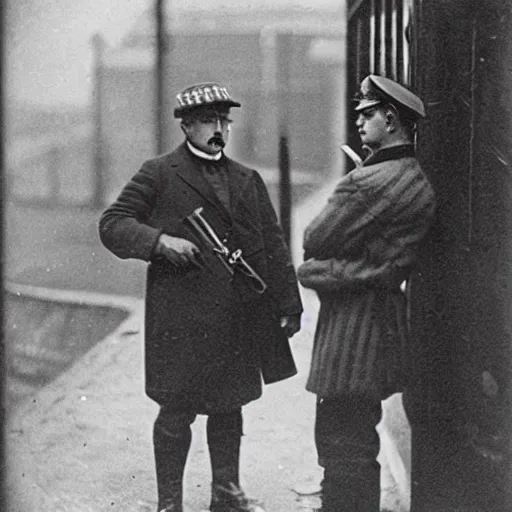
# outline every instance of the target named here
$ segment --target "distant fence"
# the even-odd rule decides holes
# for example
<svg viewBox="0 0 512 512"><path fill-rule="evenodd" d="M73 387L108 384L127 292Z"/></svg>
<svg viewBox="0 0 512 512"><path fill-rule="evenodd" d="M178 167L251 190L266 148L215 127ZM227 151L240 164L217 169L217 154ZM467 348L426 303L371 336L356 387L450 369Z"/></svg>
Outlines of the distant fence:
<svg viewBox="0 0 512 512"><path fill-rule="evenodd" d="M90 204L95 195L95 181L93 161L92 126L83 124L66 131L42 134L38 136L24 137L13 141L7 145L6 158L6 171L7 198L25 202L53 205L57 204L86 205Z"/></svg>
<svg viewBox="0 0 512 512"><path fill-rule="evenodd" d="M98 204L98 179L98 170L95 165L96 160L93 130L90 125L80 125L67 132L42 135L38 137L27 137L16 141L8 147L7 158L7 198L19 202L34 205L53 207L57 205L82 206L102 206L116 197L122 184L118 184L109 197L104 197ZM292 169L292 202L298 203L322 182L322 176L309 171ZM278 210L278 176L277 161L275 168L258 168L269 189L274 205ZM135 161L130 165L129 173L134 173L141 162ZM102 172L108 176L111 172L108 163Z"/></svg>

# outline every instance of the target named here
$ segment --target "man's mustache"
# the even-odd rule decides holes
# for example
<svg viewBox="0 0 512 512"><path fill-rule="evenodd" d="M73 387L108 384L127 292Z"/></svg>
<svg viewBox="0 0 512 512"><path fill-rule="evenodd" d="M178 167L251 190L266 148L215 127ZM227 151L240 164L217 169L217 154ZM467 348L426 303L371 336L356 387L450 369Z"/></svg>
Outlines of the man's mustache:
<svg viewBox="0 0 512 512"><path fill-rule="evenodd" d="M223 139L220 135L215 135L208 140L208 144L215 144L223 148L225 147L225 143Z"/></svg>

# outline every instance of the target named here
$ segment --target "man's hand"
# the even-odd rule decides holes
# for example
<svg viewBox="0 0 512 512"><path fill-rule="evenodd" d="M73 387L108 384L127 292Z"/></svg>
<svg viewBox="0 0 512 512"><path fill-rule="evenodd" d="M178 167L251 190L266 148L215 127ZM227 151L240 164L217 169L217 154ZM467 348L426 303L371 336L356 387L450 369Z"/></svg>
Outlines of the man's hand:
<svg viewBox="0 0 512 512"><path fill-rule="evenodd" d="M300 330L300 326L301 316L300 314L295 314L297 315L283 316L280 319L280 326L284 331L288 338L290 338L296 333Z"/></svg>
<svg viewBox="0 0 512 512"><path fill-rule="evenodd" d="M196 245L192 242L183 238L175 237L166 234L162 234L159 238L155 250L156 254L165 258L174 266L178 269L184 269L187 267L194 267L199 268L203 267L202 263L200 251Z"/></svg>

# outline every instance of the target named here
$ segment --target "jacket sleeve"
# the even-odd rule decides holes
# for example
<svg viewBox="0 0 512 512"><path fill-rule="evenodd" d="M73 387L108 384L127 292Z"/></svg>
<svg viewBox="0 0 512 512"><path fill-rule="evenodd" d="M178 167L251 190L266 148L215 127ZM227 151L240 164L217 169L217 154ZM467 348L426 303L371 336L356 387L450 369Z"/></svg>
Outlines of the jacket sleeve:
<svg viewBox="0 0 512 512"><path fill-rule="evenodd" d="M406 263L403 259L399 262L390 260L379 263L370 263L359 260L354 261L330 259L326 260L317 260L312 258L303 263L298 269L298 280L305 288L309 288L319 292L333 292L349 288L380 287L397 289L403 281L408 278L413 266L413 261Z"/></svg>
<svg viewBox="0 0 512 512"><path fill-rule="evenodd" d="M267 283L269 292L277 306L281 315L293 315L302 313L303 309L295 270L290 255L289 249L285 241L283 233L278 223L278 219L270 199L266 186L258 172L254 173L261 214L262 229L267 257L268 269L268 276Z"/></svg>
<svg viewBox="0 0 512 512"><path fill-rule="evenodd" d="M99 219L99 235L104 246L121 259L133 258L150 261L153 250L161 233L160 229L150 226L148 222L155 206L157 193L159 189L157 169L144 165L127 184L114 203L105 210Z"/></svg>
<svg viewBox="0 0 512 512"><path fill-rule="evenodd" d="M333 257L339 257L348 252L362 247L368 237L378 230L382 215L389 205L388 196L372 197L367 188L356 178L350 173L339 182L326 206L305 230L303 247L305 252L304 259L314 258L321 259L327 259Z"/></svg>
<svg viewBox="0 0 512 512"><path fill-rule="evenodd" d="M388 166L350 176L350 174L340 181L326 207L307 229L304 242L306 263L299 270L299 279L303 286L318 289L335 290L352 286L382 286L395 288L408 276L415 263L419 245L429 229L435 210L435 200L432 189L422 173L413 168L404 173L400 166L387 172Z"/></svg>

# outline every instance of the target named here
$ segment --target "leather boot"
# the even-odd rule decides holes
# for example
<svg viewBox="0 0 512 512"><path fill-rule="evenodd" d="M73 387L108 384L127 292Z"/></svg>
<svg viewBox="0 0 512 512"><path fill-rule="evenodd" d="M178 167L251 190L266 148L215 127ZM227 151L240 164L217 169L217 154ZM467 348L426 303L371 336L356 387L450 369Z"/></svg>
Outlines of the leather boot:
<svg viewBox="0 0 512 512"><path fill-rule="evenodd" d="M183 474L191 442L191 434L190 425L196 415L185 413L176 413L162 410L155 421L153 435L158 497L158 511L173 512L183 512L182 504L183 494Z"/></svg>
<svg viewBox="0 0 512 512"><path fill-rule="evenodd" d="M232 484L228 488L218 485L213 484L212 487L212 499L210 507L210 512L265 512L262 503L257 500L247 497L243 490L239 487Z"/></svg>
<svg viewBox="0 0 512 512"><path fill-rule="evenodd" d="M212 472L212 493L210 511L215 512L265 512L259 502L248 498L240 487L239 480L239 466L241 437L243 433L242 415L240 409L229 413L223 414L209 415L207 423L207 436Z"/></svg>
<svg viewBox="0 0 512 512"><path fill-rule="evenodd" d="M237 410L226 414L209 415L207 422L207 437L212 473L212 484L222 486L229 489L231 484L239 487L239 465L241 438L243 432L241 411Z"/></svg>

